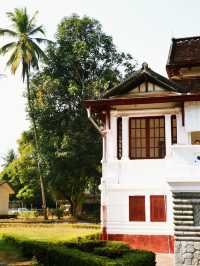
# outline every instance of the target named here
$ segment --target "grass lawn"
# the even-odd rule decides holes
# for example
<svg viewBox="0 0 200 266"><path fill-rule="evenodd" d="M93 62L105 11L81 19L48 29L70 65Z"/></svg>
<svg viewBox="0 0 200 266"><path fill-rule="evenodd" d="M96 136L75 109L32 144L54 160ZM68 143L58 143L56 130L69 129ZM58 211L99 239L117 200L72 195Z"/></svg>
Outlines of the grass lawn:
<svg viewBox="0 0 200 266"><path fill-rule="evenodd" d="M13 226L8 226L0 227L0 237L4 234L9 233L9 234L22 237L41 241L55 242L69 240L73 238L86 236L87 235L98 233L100 231L99 226L95 225L84 225L80 224L76 225L66 224L13 224Z"/></svg>
<svg viewBox="0 0 200 266"><path fill-rule="evenodd" d="M55 242L69 240L73 238L80 237L88 235L97 233L100 231L99 226L95 225L84 225L80 224L76 225L68 224L30 224L26 223L20 224L1 224L0 229L0 266L2 262L10 266L15 266L19 265L28 266L32 265L32 261L27 261L23 257L18 249L2 240L2 235L7 233L10 235L20 236L21 237L40 241Z"/></svg>

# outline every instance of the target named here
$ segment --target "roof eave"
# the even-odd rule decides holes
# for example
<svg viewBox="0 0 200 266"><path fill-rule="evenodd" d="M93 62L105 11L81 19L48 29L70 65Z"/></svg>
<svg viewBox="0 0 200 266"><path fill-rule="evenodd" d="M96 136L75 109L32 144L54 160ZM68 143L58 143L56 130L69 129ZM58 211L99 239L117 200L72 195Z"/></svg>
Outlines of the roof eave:
<svg viewBox="0 0 200 266"><path fill-rule="evenodd" d="M110 97L115 96L119 96L123 94L128 92L131 88L132 87L136 86L146 80L146 79L151 81L150 82L154 83L168 90L178 92L184 92L186 88L182 88L178 85L169 80L165 77L151 70L151 69L147 66L138 71L137 71L128 79L124 81L104 94L102 98L104 99Z"/></svg>
<svg viewBox="0 0 200 266"><path fill-rule="evenodd" d="M200 93L196 94L185 94L165 96L148 97L144 97L126 98L113 98L109 99L93 100L85 100L84 103L86 108L92 107L96 107L104 109L108 109L112 106L121 105L142 104L156 103L175 102L179 102L196 101L200 101Z"/></svg>

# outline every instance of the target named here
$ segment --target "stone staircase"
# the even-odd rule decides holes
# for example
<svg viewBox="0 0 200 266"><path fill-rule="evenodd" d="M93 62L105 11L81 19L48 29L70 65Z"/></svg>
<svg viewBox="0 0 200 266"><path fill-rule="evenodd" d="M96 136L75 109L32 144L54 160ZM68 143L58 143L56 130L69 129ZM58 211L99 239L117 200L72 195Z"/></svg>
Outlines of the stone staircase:
<svg viewBox="0 0 200 266"><path fill-rule="evenodd" d="M200 192L173 192L173 201L175 232L175 266L196 265L200 265Z"/></svg>

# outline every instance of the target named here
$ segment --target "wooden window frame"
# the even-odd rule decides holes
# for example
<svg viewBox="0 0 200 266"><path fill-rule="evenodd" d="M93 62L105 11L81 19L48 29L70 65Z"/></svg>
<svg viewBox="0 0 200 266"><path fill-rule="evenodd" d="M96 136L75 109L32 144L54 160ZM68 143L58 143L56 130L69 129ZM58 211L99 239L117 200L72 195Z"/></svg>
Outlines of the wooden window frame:
<svg viewBox="0 0 200 266"><path fill-rule="evenodd" d="M145 196L143 195L135 195L133 196L129 196L129 221L138 222L145 222L146 220L146 207ZM140 207L139 210L140 214L137 213L137 211L134 218L134 203L137 204L137 200L139 200L137 199L142 200L142 209L140 204L139 207ZM137 207L136 208L137 210Z"/></svg>
<svg viewBox="0 0 200 266"><path fill-rule="evenodd" d="M172 115L171 118L171 142L172 146L173 144L177 144L177 119L176 115ZM173 121L175 120L176 124L175 122L175 127ZM174 131L175 129L175 133L174 135Z"/></svg>
<svg viewBox="0 0 200 266"><path fill-rule="evenodd" d="M150 195L150 221L153 222L166 222L167 218L167 199L166 195ZM163 199L163 205L162 207L164 210L163 216L157 217L155 219L154 214L154 209L155 207L153 202L155 198L159 199Z"/></svg>
<svg viewBox="0 0 200 266"><path fill-rule="evenodd" d="M130 117L129 120L129 157L131 160L144 159L161 159L165 158L166 154L166 145L165 122L165 116L146 116L142 117ZM131 155L131 142L132 144L131 137L132 139L131 130L131 122L132 120L136 120L139 119L145 119L147 124L146 129L145 127L146 133L146 137L145 135L146 141L146 148L145 146L146 152L146 157L139 157L135 156L135 157ZM152 157L150 155L150 129L149 123L150 119L163 119L164 123L163 127L160 127L160 120L159 123L159 129L163 128L164 130L164 137L160 137L160 135L159 134L159 138L163 138L164 140L164 146L163 155ZM151 147L155 149L158 148L159 147L153 146L155 147ZM156 138L158 138L154 136L154 140ZM154 156L155 154L155 150L154 151ZM138 127L134 128L137 129L137 128ZM143 128L138 128L141 129ZM160 132L158 133L160 134ZM140 149L142 149L141 147Z"/></svg>
<svg viewBox="0 0 200 266"><path fill-rule="evenodd" d="M118 117L117 120L117 159L120 160L121 160L122 156L122 117Z"/></svg>

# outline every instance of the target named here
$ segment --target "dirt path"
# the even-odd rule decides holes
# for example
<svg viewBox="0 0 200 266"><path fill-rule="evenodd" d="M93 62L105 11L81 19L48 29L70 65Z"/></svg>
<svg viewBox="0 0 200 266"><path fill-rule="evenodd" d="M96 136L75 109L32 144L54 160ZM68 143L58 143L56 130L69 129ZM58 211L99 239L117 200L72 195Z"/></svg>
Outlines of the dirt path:
<svg viewBox="0 0 200 266"><path fill-rule="evenodd" d="M174 254L156 254L156 266L173 266Z"/></svg>

